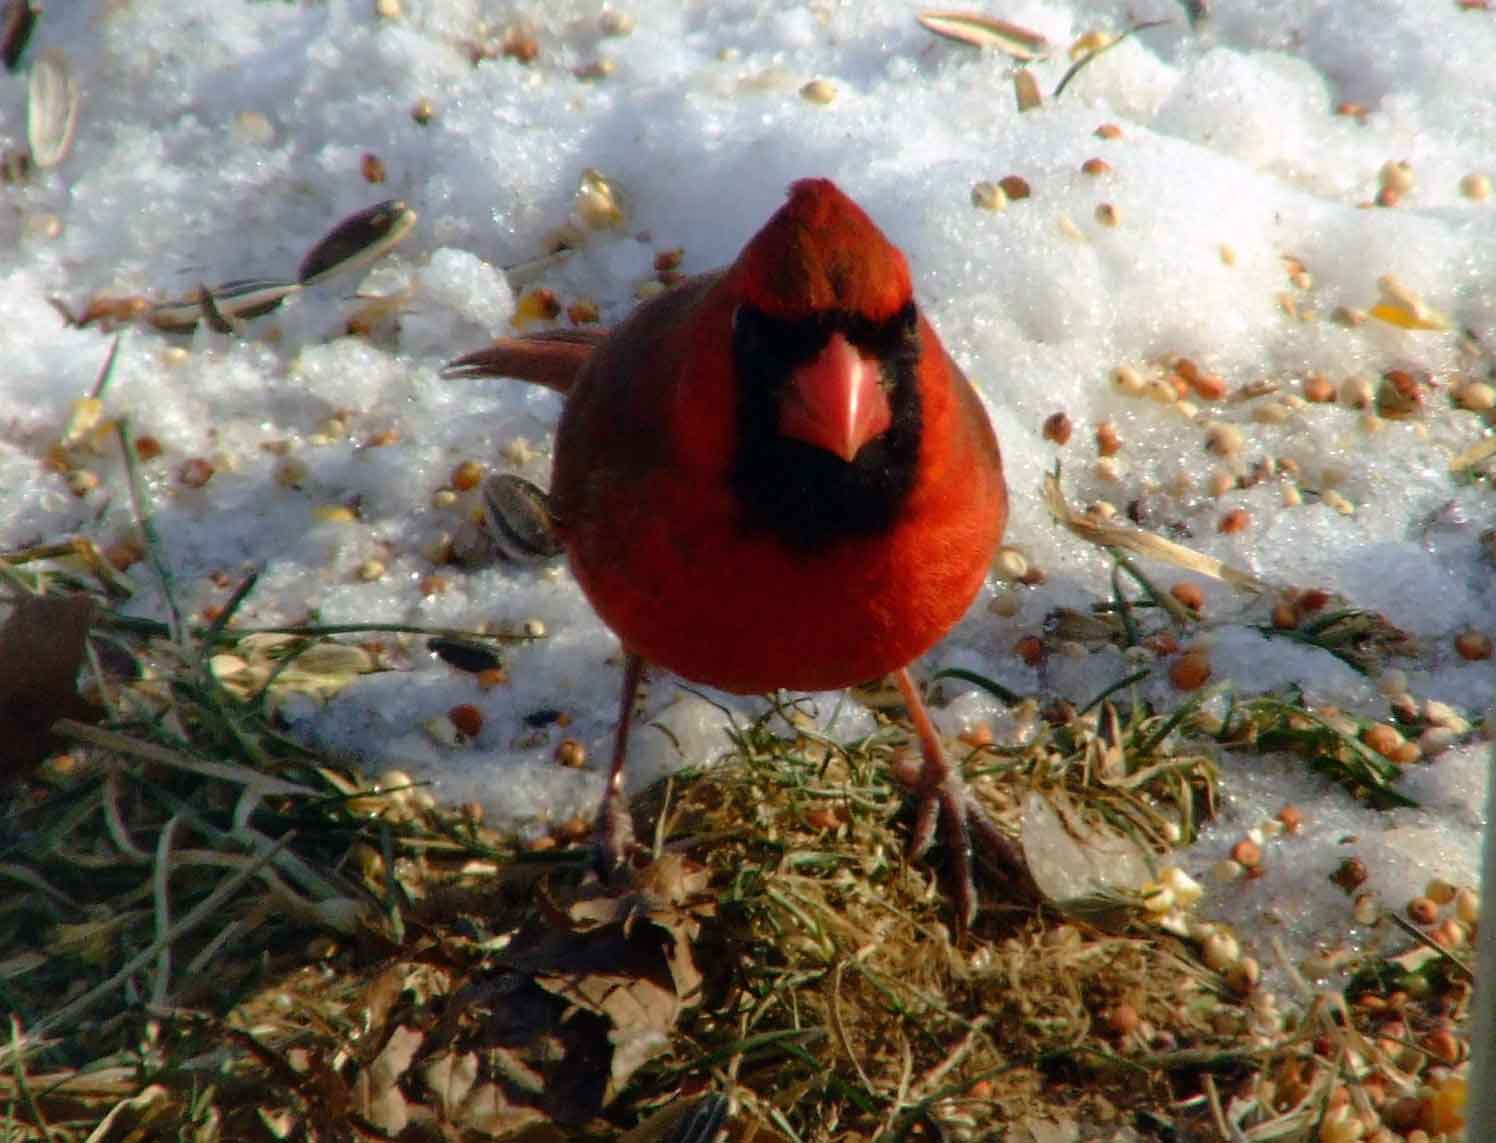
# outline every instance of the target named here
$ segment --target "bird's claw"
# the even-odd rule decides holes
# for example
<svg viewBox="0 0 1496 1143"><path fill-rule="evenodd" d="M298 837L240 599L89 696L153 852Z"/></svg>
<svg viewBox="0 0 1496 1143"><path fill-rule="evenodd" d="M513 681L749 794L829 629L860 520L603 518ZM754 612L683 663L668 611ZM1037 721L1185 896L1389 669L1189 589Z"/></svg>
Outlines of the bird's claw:
<svg viewBox="0 0 1496 1143"><path fill-rule="evenodd" d="M634 833L632 817L621 791L611 790L601 803L595 825L595 869L604 884L617 885L631 864L631 857L639 849Z"/></svg>
<svg viewBox="0 0 1496 1143"><path fill-rule="evenodd" d="M921 773L909 788L915 800L915 817L909 848L911 858L923 859L938 838L948 855L953 904L959 932L969 929L978 909L973 859L979 859L1013 883L1026 884L1029 876L1015 845L984 810L956 769L952 768L930 781Z"/></svg>

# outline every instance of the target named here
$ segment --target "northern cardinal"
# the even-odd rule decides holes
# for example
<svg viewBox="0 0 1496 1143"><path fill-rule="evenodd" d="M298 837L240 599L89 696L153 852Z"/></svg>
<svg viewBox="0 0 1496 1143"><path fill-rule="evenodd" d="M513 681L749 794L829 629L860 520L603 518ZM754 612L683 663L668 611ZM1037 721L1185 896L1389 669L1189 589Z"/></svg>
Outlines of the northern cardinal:
<svg viewBox="0 0 1496 1143"><path fill-rule="evenodd" d="M907 262L859 206L827 179L794 182L786 201L727 268L688 280L641 305L611 333L564 331L507 339L451 363L447 376L511 376L564 392L549 499L542 502L581 588L627 651L619 726L597 831L604 869L621 864L632 837L621 780L635 695L645 659L699 683L738 693L834 689L893 673L918 735L923 760L910 782L917 806L911 850L922 856L939 829L953 856L957 921L963 929L973 916L972 837L1011 867L1009 844L977 807L944 752L908 666L948 631L975 598L1006 523L1007 497L998 446L983 406L914 301ZM527 484L516 503L528 533L541 491ZM499 531L507 531L502 477L496 498Z"/></svg>

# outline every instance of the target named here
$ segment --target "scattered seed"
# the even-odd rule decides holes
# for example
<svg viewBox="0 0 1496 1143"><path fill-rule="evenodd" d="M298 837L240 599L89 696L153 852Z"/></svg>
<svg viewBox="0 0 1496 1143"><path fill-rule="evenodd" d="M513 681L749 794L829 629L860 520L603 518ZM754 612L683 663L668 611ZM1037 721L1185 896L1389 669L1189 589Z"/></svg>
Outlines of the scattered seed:
<svg viewBox="0 0 1496 1143"><path fill-rule="evenodd" d="M1321 373L1313 373L1305 378L1302 386L1305 399L1314 403L1325 403L1332 402L1335 398L1335 389L1331 382Z"/></svg>
<svg viewBox="0 0 1496 1143"><path fill-rule="evenodd" d="M204 487L212 478L215 473L215 466L205 458L195 457L187 460L179 467L177 475L179 482L187 487L198 488Z"/></svg>
<svg viewBox="0 0 1496 1143"><path fill-rule="evenodd" d="M312 246L300 263L297 281L306 285L369 263L382 256L406 238L417 220L417 214L400 200L387 200L350 215L342 220Z"/></svg>
<svg viewBox="0 0 1496 1143"><path fill-rule="evenodd" d="M481 710L472 704L460 704L448 709L448 718L459 733L466 738L471 739L477 737L483 728L484 720Z"/></svg>
<svg viewBox="0 0 1496 1143"><path fill-rule="evenodd" d="M1212 875L1217 882L1227 883L1240 879L1245 872L1242 866L1236 862L1229 859L1223 859L1215 864L1212 868Z"/></svg>
<svg viewBox="0 0 1496 1143"><path fill-rule="evenodd" d="M1103 457L1113 457L1121 450L1122 442L1112 421L1103 421L1097 426L1095 437L1098 454Z"/></svg>
<svg viewBox="0 0 1496 1143"><path fill-rule="evenodd" d="M387 570L386 565L380 560L371 558L361 562L356 569L357 578L365 582L373 582L383 578Z"/></svg>
<svg viewBox="0 0 1496 1143"><path fill-rule="evenodd" d="M1211 676L1211 665L1208 653L1202 648L1194 648L1184 652L1170 662L1168 669L1168 676L1171 683L1178 691L1194 691L1205 685Z"/></svg>
<svg viewBox="0 0 1496 1143"><path fill-rule="evenodd" d="M1228 986L1237 994L1244 995L1251 992L1259 983L1261 970L1258 962L1253 957L1243 957L1240 961L1229 969L1225 975Z"/></svg>
<svg viewBox="0 0 1496 1143"><path fill-rule="evenodd" d="M1352 909L1353 917L1357 924L1364 925L1374 924L1380 917L1381 910L1378 895L1373 891L1361 891L1355 895Z"/></svg>
<svg viewBox="0 0 1496 1143"><path fill-rule="evenodd" d="M1009 581L1020 581L1029 569L1029 564L1023 553L1015 548L1007 546L1000 548L994 560L994 569L999 576Z"/></svg>
<svg viewBox="0 0 1496 1143"><path fill-rule="evenodd" d="M0 60L7 71L15 71L26 48L37 21L40 10L29 0L9 0L0 23Z"/></svg>
<svg viewBox="0 0 1496 1143"><path fill-rule="evenodd" d="M1339 395L1341 403L1353 409L1365 409L1370 407L1374 399L1374 390L1369 380L1358 376L1349 376L1340 384Z"/></svg>
<svg viewBox="0 0 1496 1143"><path fill-rule="evenodd" d="M1409 901L1406 909L1408 917L1416 924L1423 926L1433 925L1438 918L1438 906L1430 899L1421 896L1413 898Z"/></svg>
<svg viewBox="0 0 1496 1143"><path fill-rule="evenodd" d="M1186 378L1190 387L1199 398L1206 401L1218 401L1225 397L1229 387L1224 378L1214 374L1198 374L1193 377Z"/></svg>
<svg viewBox="0 0 1496 1143"><path fill-rule="evenodd" d="M372 152L366 152L361 156L360 167L362 177L370 184L383 184L386 180L386 169L383 160L376 154Z"/></svg>
<svg viewBox="0 0 1496 1143"><path fill-rule="evenodd" d="M1205 603L1204 591L1197 584L1187 581L1181 581L1171 586L1170 591L1171 596L1184 606L1198 613L1203 611Z"/></svg>
<svg viewBox="0 0 1496 1143"><path fill-rule="evenodd" d="M1042 434L1045 439L1062 446L1069 442L1073 429L1073 424L1066 412L1060 411L1052 414L1043 422Z"/></svg>
<svg viewBox="0 0 1496 1143"><path fill-rule="evenodd" d="M319 506L313 509L313 515L318 521L339 524L352 523L358 520L357 512L349 506L336 504Z"/></svg>
<svg viewBox="0 0 1496 1143"><path fill-rule="evenodd" d="M1045 657L1044 647L1040 639L1033 635L1024 635L1014 645L1014 653L1028 666L1032 668L1039 666L1043 661Z"/></svg>
<svg viewBox="0 0 1496 1143"><path fill-rule="evenodd" d="M1385 757L1389 757L1405 741L1402 735L1393 727L1384 723L1374 723L1363 731L1360 736L1365 745Z"/></svg>
<svg viewBox="0 0 1496 1143"><path fill-rule="evenodd" d="M1419 295L1394 275L1388 273L1377 280L1379 295L1378 302L1370 308L1370 315L1399 328L1421 330L1446 330L1451 328L1449 319L1426 304Z"/></svg>
<svg viewBox="0 0 1496 1143"><path fill-rule="evenodd" d="M993 182L984 180L974 184L971 190L971 202L977 208L994 212L1005 210L1008 204L1008 196L1001 186Z"/></svg>
<svg viewBox="0 0 1496 1143"><path fill-rule="evenodd" d="M1216 972L1223 972L1237 963L1242 955L1239 943L1232 934L1222 929L1216 929L1207 936L1201 947L1201 957L1206 966Z"/></svg>
<svg viewBox="0 0 1496 1143"><path fill-rule="evenodd" d="M587 763L587 752L585 746L578 740L571 738L565 738L557 745L554 755L555 761L560 765L567 768L576 769L584 768Z"/></svg>
<svg viewBox="0 0 1496 1143"><path fill-rule="evenodd" d="M996 592L988 606L988 611L1003 618L1011 618L1019 614L1022 609L1022 595L1013 589Z"/></svg>
<svg viewBox="0 0 1496 1143"><path fill-rule="evenodd" d="M418 582L418 589L422 595L429 598L443 594L449 589L451 583L444 577L439 575L431 574L422 577Z"/></svg>
<svg viewBox="0 0 1496 1143"><path fill-rule="evenodd" d="M1465 197L1474 201L1483 201L1490 197L1492 186L1491 178L1483 173L1472 172L1462 176L1459 182L1459 192Z"/></svg>
<svg viewBox="0 0 1496 1143"><path fill-rule="evenodd" d="M1482 631L1467 630L1459 633L1455 638L1454 645L1459 656L1468 661L1482 661L1492 658L1493 646L1491 637Z"/></svg>
<svg viewBox="0 0 1496 1143"><path fill-rule="evenodd" d="M1456 402L1460 407L1472 412L1484 412L1496 407L1496 386L1481 381L1469 380L1458 387L1454 394Z"/></svg>
<svg viewBox="0 0 1496 1143"><path fill-rule="evenodd" d="M1369 877L1369 872L1363 860L1355 856L1344 859L1329 879L1344 891L1349 893L1363 885Z"/></svg>
<svg viewBox="0 0 1496 1143"><path fill-rule="evenodd" d="M1223 534L1237 534L1243 532L1250 526L1251 520L1250 514L1243 508L1235 508L1225 513L1218 522L1217 531Z"/></svg>
<svg viewBox="0 0 1496 1143"><path fill-rule="evenodd" d="M489 534L505 558L519 561L548 559L560 554L562 547L556 532L546 493L531 482L512 474L493 474L482 481L483 511Z"/></svg>
<svg viewBox="0 0 1496 1143"><path fill-rule="evenodd" d="M477 487L484 477L484 466L478 462L471 460L467 460L458 464L451 473L450 484L452 488L460 492L467 491Z"/></svg>
<svg viewBox="0 0 1496 1143"><path fill-rule="evenodd" d="M1123 132L1121 128L1116 124L1108 122L1098 126L1093 133L1096 137L1108 140L1116 140L1122 138Z"/></svg>
<svg viewBox="0 0 1496 1143"><path fill-rule="evenodd" d="M419 125L425 126L435 117L436 111L434 103L431 99L423 97L419 99L412 105L411 112L412 119Z"/></svg>
<svg viewBox="0 0 1496 1143"><path fill-rule="evenodd" d="M1479 922L1481 901L1480 896L1476 891L1470 888L1462 888L1457 891L1453 901L1456 915L1463 924L1473 926Z"/></svg>
<svg viewBox="0 0 1496 1143"><path fill-rule="evenodd" d="M1412 190L1415 182L1412 166L1406 160L1390 160L1381 167L1378 177L1379 186L1383 189L1392 191L1402 195Z"/></svg>
<svg viewBox="0 0 1496 1143"><path fill-rule="evenodd" d="M1020 114L1042 106L1043 98L1034 74L1026 68L1020 68L1013 73L1013 81L1017 108Z"/></svg>
<svg viewBox="0 0 1496 1143"><path fill-rule="evenodd" d="M1084 161L1081 167L1081 172L1086 175L1095 177L1110 173L1112 169L1111 165L1099 157L1092 157Z"/></svg>
<svg viewBox="0 0 1496 1143"><path fill-rule="evenodd" d="M1098 223L1106 227L1116 227L1120 222L1120 212L1114 204L1108 203L1101 203L1095 208L1094 215Z"/></svg>
<svg viewBox="0 0 1496 1143"><path fill-rule="evenodd" d="M71 493L80 499L85 497L96 489L100 483L100 477L90 469L72 469L67 472L65 479Z"/></svg>
<svg viewBox="0 0 1496 1143"><path fill-rule="evenodd" d="M1126 1003L1120 1003L1112 1007L1107 1014L1107 1023L1110 1030L1118 1036L1129 1036L1136 1033L1141 1024L1141 1018L1135 1007Z"/></svg>
<svg viewBox="0 0 1496 1143"><path fill-rule="evenodd" d="M835 84L825 79L817 78L806 83L800 88L799 93L803 99L814 104L825 105L834 101L838 93Z"/></svg>
<svg viewBox="0 0 1496 1143"><path fill-rule="evenodd" d="M532 324L556 320L561 314L561 303L553 291L544 287L538 287L522 294L516 304L515 312L511 319L511 323L517 329L522 330Z"/></svg>
<svg viewBox="0 0 1496 1143"><path fill-rule="evenodd" d="M1205 440L1206 450L1215 455L1225 457L1235 456L1241 451L1244 441L1242 432L1231 424L1212 420L1206 427Z"/></svg>
<svg viewBox="0 0 1496 1143"><path fill-rule="evenodd" d="M1291 418L1295 410L1292 406L1283 401L1275 400L1256 404L1252 409L1252 419L1258 423L1273 425L1283 424Z"/></svg>
<svg viewBox="0 0 1496 1143"><path fill-rule="evenodd" d="M1260 865L1262 858L1262 852L1259 844L1249 839L1242 839L1233 846L1231 853L1231 858L1240 865L1249 870Z"/></svg>
<svg viewBox="0 0 1496 1143"><path fill-rule="evenodd" d="M1171 405L1177 402L1181 394L1179 389L1167 378L1153 377L1144 382L1143 395L1159 404Z"/></svg>
<svg viewBox="0 0 1496 1143"><path fill-rule="evenodd" d="M1030 183L1020 175L1011 174L998 180L998 184L1010 201L1017 201L1029 198L1031 194Z"/></svg>
<svg viewBox="0 0 1496 1143"><path fill-rule="evenodd" d="M621 37L628 36L635 28L635 18L630 14L616 9L608 8L603 11L598 18L598 26L601 34L610 37Z"/></svg>
<svg viewBox="0 0 1496 1143"><path fill-rule="evenodd" d="M1129 396L1141 396L1146 388L1144 380L1137 370L1130 365L1121 365L1114 370L1112 376L1113 385L1123 394Z"/></svg>
<svg viewBox="0 0 1496 1143"><path fill-rule="evenodd" d="M66 55L59 48L48 48L32 62L28 91L27 118L27 137L31 161L38 168L46 169L61 164L72 146L79 107L79 86Z"/></svg>
<svg viewBox="0 0 1496 1143"><path fill-rule="evenodd" d="M820 805L809 808L805 812L804 817L806 824L812 828L820 831L834 829L840 824L835 810L828 806Z"/></svg>
<svg viewBox="0 0 1496 1143"><path fill-rule="evenodd" d="M1218 468L1212 471L1207 478L1206 485L1207 494L1217 499L1238 487L1237 479L1229 472Z"/></svg>
<svg viewBox="0 0 1496 1143"><path fill-rule="evenodd" d="M995 50L1021 61L1029 61L1041 58L1048 54L1050 46L1043 36L1019 25L993 17L973 12L927 10L917 14L916 19L927 30L942 37L975 47Z"/></svg>
<svg viewBox="0 0 1496 1143"><path fill-rule="evenodd" d="M522 64L531 64L540 54L540 45L533 28L526 22L518 22L507 26L500 41L500 52L504 57L513 59Z"/></svg>
<svg viewBox="0 0 1496 1143"><path fill-rule="evenodd" d="M283 487L298 489L302 488L310 476L310 469L305 462L295 457L284 457L275 466L273 472L273 478L275 482Z"/></svg>
<svg viewBox="0 0 1496 1143"><path fill-rule="evenodd" d="M1356 506L1342 494L1334 489L1325 489L1321 494L1321 502L1340 514L1346 516L1354 515Z"/></svg>

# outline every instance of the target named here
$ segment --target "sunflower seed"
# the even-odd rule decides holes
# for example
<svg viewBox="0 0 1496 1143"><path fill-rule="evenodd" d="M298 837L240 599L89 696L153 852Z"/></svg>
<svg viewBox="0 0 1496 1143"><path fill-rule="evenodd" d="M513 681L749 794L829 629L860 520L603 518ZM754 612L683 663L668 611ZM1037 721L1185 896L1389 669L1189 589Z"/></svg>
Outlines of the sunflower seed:
<svg viewBox="0 0 1496 1143"><path fill-rule="evenodd" d="M447 663L464 672L475 674L502 666L502 660L490 647L470 640L440 637L434 637L427 640L427 648Z"/></svg>
<svg viewBox="0 0 1496 1143"><path fill-rule="evenodd" d="M547 494L535 484L511 474L498 474L487 477L482 486L483 511L492 540L505 558L517 561L528 561L552 558L563 550L549 506Z"/></svg>
<svg viewBox="0 0 1496 1143"><path fill-rule="evenodd" d="M229 282L213 288L201 287L180 298L158 304L149 311L146 319L156 328L171 332L187 332L195 328L199 322L206 319L212 327L222 332L231 332L233 320L249 320L271 312L287 298L302 288L296 283L259 279L246 279Z"/></svg>
<svg viewBox="0 0 1496 1143"><path fill-rule="evenodd" d="M36 23L38 10L32 6L31 0L9 0L0 21L0 60L7 71L15 71Z"/></svg>
<svg viewBox="0 0 1496 1143"><path fill-rule="evenodd" d="M56 166L65 158L73 142L79 104L79 88L66 56L58 49L53 48L43 53L33 62L28 92L28 141L34 165L42 169Z"/></svg>
<svg viewBox="0 0 1496 1143"><path fill-rule="evenodd" d="M406 237L416 222L418 215L401 200L386 200L351 215L340 222L310 249L301 262L297 279L304 285L370 262L386 253Z"/></svg>
<svg viewBox="0 0 1496 1143"><path fill-rule="evenodd" d="M940 10L928 10L918 14L917 20L926 29L940 36L980 48L991 48L1023 62L1042 58L1048 54L1049 44L1043 36L1021 26L976 12Z"/></svg>

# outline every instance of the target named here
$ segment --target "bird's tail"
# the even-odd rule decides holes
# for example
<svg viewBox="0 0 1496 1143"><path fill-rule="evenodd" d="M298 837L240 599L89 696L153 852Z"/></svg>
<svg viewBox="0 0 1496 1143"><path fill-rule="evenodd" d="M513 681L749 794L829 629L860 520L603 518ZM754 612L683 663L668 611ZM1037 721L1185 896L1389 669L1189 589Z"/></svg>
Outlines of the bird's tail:
<svg viewBox="0 0 1496 1143"><path fill-rule="evenodd" d="M442 376L449 379L463 379L496 376L513 378L545 386L563 394L570 390L579 372L593 351L606 337L606 331L598 329L555 329L514 338L501 338L488 347L456 359L443 367Z"/></svg>

